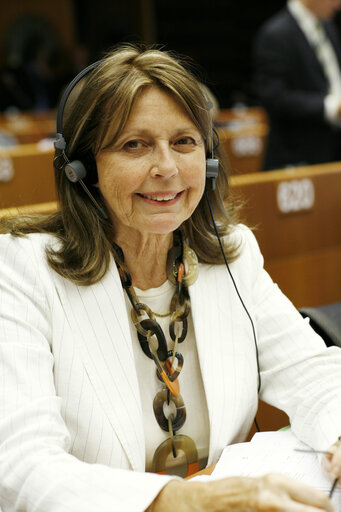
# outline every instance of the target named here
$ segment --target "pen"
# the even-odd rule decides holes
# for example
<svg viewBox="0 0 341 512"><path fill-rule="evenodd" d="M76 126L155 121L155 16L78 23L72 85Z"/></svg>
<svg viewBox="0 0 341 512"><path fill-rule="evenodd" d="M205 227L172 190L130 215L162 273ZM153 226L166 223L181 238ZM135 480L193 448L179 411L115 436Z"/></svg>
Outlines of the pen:
<svg viewBox="0 0 341 512"><path fill-rule="evenodd" d="M334 491L337 484L339 480L339 477L336 477L331 488L329 495L330 499L332 496ZM339 435L338 440L341 441L341 436L340 437Z"/></svg>
<svg viewBox="0 0 341 512"><path fill-rule="evenodd" d="M331 452L320 450L303 449L297 448L293 450L295 451L309 453L319 453L329 455L333 455ZM337 484L339 480L339 477L336 477L333 483L329 493L329 498L331 498L333 494Z"/></svg>
<svg viewBox="0 0 341 512"><path fill-rule="evenodd" d="M293 450L295 451L309 453L315 453L319 454L334 455L330 452L321 450L319 450L303 449L297 448Z"/></svg>
<svg viewBox="0 0 341 512"><path fill-rule="evenodd" d="M338 482L339 478L337 476L334 481L329 494L329 498L331 498L335 489L336 486Z"/></svg>

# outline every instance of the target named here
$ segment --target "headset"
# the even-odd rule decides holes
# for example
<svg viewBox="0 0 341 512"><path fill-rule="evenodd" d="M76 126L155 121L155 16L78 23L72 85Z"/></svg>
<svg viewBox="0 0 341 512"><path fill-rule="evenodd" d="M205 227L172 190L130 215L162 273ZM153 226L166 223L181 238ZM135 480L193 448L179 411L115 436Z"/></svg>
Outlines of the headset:
<svg viewBox="0 0 341 512"><path fill-rule="evenodd" d="M72 183L80 183L86 193L104 219L108 218L107 214L99 204L84 182L87 175L86 164L80 160L76 160L70 161L66 153L66 142L63 135L63 116L66 103L72 91L81 79L87 75L99 65L101 60L93 63L81 71L68 85L63 94L58 108L56 138L54 146L58 153L54 159L54 167L60 171L64 170L67 177ZM261 381L257 340L253 321L240 294L228 264L224 249L214 217L207 188L206 186L205 191L206 199L215 233L229 274L238 297L247 315L252 327L253 337L256 352L256 356L258 379L258 394L261 387ZM214 151L218 147L220 142L218 134L214 128L212 118L211 120L211 146L206 159L206 183L211 182L211 190L216 190L216 181L218 177L219 165L219 160L214 157ZM206 98L207 107L209 111L213 105L210 100ZM255 417L254 422L258 431L260 430ZM216 147L214 144L214 135L216 135L217 141ZM90 163L96 167L95 159Z"/></svg>
<svg viewBox="0 0 341 512"><path fill-rule="evenodd" d="M64 169L65 174L70 181L74 183L79 183L88 196L91 201L97 209L103 219L107 220L108 217L105 211L97 201L83 180L87 175L87 170L84 162L77 160L70 161L65 151L66 149L66 142L63 133L63 117L66 103L72 91L79 81L99 65L100 61L96 61L78 73L65 89L58 107L57 115L56 138L54 145L56 152L53 163L56 170L61 171ZM96 167L95 159L92 157L91 166Z"/></svg>

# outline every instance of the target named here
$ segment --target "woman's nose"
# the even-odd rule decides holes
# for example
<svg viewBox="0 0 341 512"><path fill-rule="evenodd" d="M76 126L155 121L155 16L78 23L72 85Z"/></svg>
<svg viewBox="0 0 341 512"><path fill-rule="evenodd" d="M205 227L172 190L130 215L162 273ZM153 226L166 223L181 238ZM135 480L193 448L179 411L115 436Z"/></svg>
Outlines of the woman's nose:
<svg viewBox="0 0 341 512"><path fill-rule="evenodd" d="M167 147L163 147L161 148L156 148L154 151L151 173L152 177L161 177L170 178L178 174L178 170L176 162L173 154L171 148Z"/></svg>

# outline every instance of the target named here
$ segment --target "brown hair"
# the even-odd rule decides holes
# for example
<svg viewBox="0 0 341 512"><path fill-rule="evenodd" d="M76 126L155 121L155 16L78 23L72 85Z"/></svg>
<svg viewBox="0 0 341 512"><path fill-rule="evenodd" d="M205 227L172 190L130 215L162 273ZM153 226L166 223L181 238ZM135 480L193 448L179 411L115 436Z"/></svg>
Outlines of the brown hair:
<svg viewBox="0 0 341 512"><path fill-rule="evenodd" d="M87 170L85 181L101 207L105 210L105 204L97 188L92 186L97 180L95 157L101 149L113 143L123 130L138 92L145 86L155 85L171 93L185 110L202 135L208 154L212 143L212 121L203 89L192 73L187 70L180 59L169 52L152 49L145 50L131 45L126 45L108 53L92 71L83 79L70 96L66 106L63 122L63 134L67 144L66 153L70 160L78 159L83 161ZM6 231L18 236L34 232L53 233L60 242L58 248L46 247L49 265L62 276L82 285L92 284L101 279L107 270L110 260L113 233L111 223L102 217L79 185L69 181L64 172L55 169L55 178L60 210L54 214L38 218L28 217L1 221L2 232ZM191 217L184 224L189 244L195 251L200 261L215 264L223 261L206 200L203 196ZM219 159L219 171L216 190L207 190L220 236L225 236L236 223L236 210L229 192L227 157L217 148L215 156ZM225 238L226 256L230 261L237 256L238 248Z"/></svg>

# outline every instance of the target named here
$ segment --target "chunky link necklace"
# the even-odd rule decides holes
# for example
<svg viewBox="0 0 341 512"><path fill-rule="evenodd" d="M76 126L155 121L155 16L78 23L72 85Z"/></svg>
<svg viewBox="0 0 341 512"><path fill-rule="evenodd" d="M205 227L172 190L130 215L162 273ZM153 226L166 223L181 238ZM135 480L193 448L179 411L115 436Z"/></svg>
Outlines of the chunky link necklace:
<svg viewBox="0 0 341 512"><path fill-rule="evenodd" d="M124 255L122 250L117 244L113 243L113 253L122 284L132 306L131 313L132 321L137 331L138 338L141 348L146 356L154 361L156 368L156 373L163 386L154 398L153 405L154 414L160 428L169 433L169 438L160 444L154 454L152 464L152 471L165 474L167 469L167 461L170 454L175 460L180 450L185 454L187 466L187 476L199 470L198 455L195 443L189 436L177 433L184 425L186 418L186 409L180 393L179 377L185 360L178 350L178 345L184 341L187 335L190 306L188 287L196 280L198 273L198 262L195 252L184 242L181 230L176 230L173 235L174 243L167 256L167 277L175 286L175 291L170 303L170 313L169 334L174 344L173 349L168 350L166 339L163 330L155 318L155 313L145 304L139 301L133 286L130 273L124 262ZM176 358L178 364L174 370L174 362Z"/></svg>

